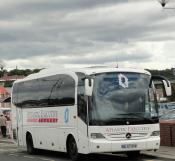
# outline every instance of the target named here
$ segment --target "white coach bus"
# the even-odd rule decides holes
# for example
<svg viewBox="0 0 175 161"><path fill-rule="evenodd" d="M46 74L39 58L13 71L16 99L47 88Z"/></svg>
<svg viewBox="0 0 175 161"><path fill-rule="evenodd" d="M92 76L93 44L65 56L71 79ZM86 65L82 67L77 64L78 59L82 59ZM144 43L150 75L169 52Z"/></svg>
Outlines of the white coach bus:
<svg viewBox="0 0 175 161"><path fill-rule="evenodd" d="M14 139L16 136L18 145L27 149L28 153L32 154L37 149L44 149L63 152L67 152L72 160L77 160L82 154L110 152L111 153L120 152L125 153L129 156L138 156L141 150L155 150L159 149L160 143L158 109L153 81L155 79L162 80L166 94L171 96L171 87L169 81L161 77L152 76L148 71L132 69L108 68L88 68L71 70L67 69L49 70L46 69L36 74L31 75L22 80L18 80L13 84L12 97L13 110L17 121L13 121L15 128L13 125Z"/></svg>

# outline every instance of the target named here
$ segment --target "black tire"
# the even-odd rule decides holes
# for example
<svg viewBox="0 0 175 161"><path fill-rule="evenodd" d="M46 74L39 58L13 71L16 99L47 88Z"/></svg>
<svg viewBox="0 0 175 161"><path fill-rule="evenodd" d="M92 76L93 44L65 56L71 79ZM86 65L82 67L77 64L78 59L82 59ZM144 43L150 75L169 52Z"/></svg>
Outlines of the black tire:
<svg viewBox="0 0 175 161"><path fill-rule="evenodd" d="M140 156L140 151L131 151L126 153L129 158L139 158Z"/></svg>
<svg viewBox="0 0 175 161"><path fill-rule="evenodd" d="M77 145L75 140L72 136L70 137L69 137L67 145L67 152L72 161L78 161L80 158L80 153L79 155Z"/></svg>
<svg viewBox="0 0 175 161"><path fill-rule="evenodd" d="M34 148L32 136L29 134L28 136L27 134L26 140L27 148L27 152L30 154L35 154L35 148Z"/></svg>

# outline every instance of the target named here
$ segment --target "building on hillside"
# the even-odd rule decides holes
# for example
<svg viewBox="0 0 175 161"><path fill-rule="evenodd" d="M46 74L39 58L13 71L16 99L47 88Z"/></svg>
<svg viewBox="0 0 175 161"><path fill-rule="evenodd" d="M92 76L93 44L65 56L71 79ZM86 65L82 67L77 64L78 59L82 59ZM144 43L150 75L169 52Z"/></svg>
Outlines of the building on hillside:
<svg viewBox="0 0 175 161"><path fill-rule="evenodd" d="M22 79L26 76L19 76L17 75L9 76L6 74L2 77L0 77L0 108L11 108L11 88L13 84L14 81L20 79Z"/></svg>
<svg viewBox="0 0 175 161"><path fill-rule="evenodd" d="M9 107L11 107L10 101L4 101L8 98L10 98L10 93L4 88L6 87L0 86L0 108L6 107L4 108Z"/></svg>
<svg viewBox="0 0 175 161"><path fill-rule="evenodd" d="M21 76L17 75L9 76L6 74L5 73L3 77L0 77L0 86L8 87L12 87L12 85L14 81L20 79L22 79L26 76Z"/></svg>

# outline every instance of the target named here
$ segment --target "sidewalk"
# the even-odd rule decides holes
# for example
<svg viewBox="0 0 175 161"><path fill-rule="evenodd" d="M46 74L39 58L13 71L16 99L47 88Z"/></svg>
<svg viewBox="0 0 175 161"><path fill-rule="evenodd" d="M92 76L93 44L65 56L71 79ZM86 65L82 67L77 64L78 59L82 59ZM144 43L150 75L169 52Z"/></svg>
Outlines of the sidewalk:
<svg viewBox="0 0 175 161"><path fill-rule="evenodd" d="M174 159L175 161L175 147L161 146L160 145L160 149L155 152L153 151L143 151L142 154L146 155L153 156L157 157L162 158Z"/></svg>
<svg viewBox="0 0 175 161"><path fill-rule="evenodd" d="M5 138L3 138L0 134L0 143L14 143L12 139L7 137Z"/></svg>

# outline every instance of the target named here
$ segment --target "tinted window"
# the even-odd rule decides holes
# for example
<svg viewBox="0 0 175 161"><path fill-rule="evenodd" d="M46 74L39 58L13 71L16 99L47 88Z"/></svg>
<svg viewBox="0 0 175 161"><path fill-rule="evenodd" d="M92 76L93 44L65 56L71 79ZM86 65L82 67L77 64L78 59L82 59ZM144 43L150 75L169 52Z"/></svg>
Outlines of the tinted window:
<svg viewBox="0 0 175 161"><path fill-rule="evenodd" d="M57 106L70 105L74 105L75 101L75 82L73 78L69 76L65 75L56 75L54 76L46 77L35 80L32 80L24 82L18 83L18 95L15 93L17 92L16 87L14 88L13 93L14 100L13 103L21 107L40 107Z"/></svg>
<svg viewBox="0 0 175 161"><path fill-rule="evenodd" d="M22 82L18 84L18 106L24 107L37 106L38 102L39 88L39 84L38 80L32 80L30 81Z"/></svg>
<svg viewBox="0 0 175 161"><path fill-rule="evenodd" d="M152 89L149 89L150 77L149 75L138 73L126 73L128 72L119 73L113 72L115 73L105 73L94 75L94 84L93 93L89 110L90 121L90 125L119 125L126 124L126 119L132 124L139 124L146 123L144 124L157 123L158 121L158 115L154 98L154 94Z"/></svg>
<svg viewBox="0 0 175 161"><path fill-rule="evenodd" d="M78 97L78 101L77 99L78 107L78 116L85 122L87 122L87 102L84 94L85 90L84 82L85 76L83 73L76 73L78 76L78 92L77 90L78 94L77 93Z"/></svg>
<svg viewBox="0 0 175 161"><path fill-rule="evenodd" d="M51 106L56 105L73 105L75 102L75 84L74 80L70 76L64 75L56 75L54 76L43 78L39 80L40 84L40 93L39 100L41 105Z"/></svg>

